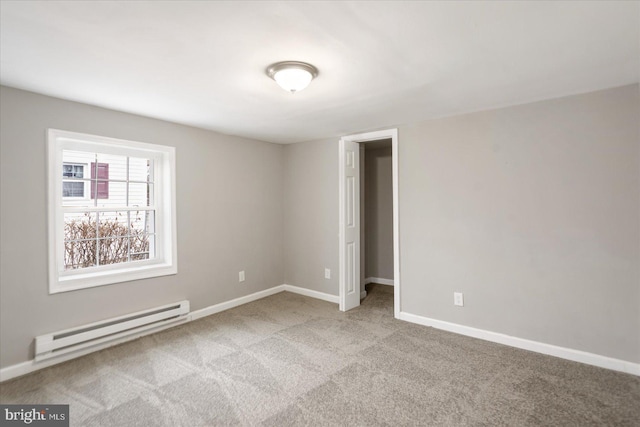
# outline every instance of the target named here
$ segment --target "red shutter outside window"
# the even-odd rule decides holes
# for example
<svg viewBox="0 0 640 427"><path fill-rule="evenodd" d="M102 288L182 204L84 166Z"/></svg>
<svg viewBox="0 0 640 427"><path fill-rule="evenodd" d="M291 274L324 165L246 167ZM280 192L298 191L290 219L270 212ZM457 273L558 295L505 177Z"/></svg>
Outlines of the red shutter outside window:
<svg viewBox="0 0 640 427"><path fill-rule="evenodd" d="M97 190L97 199L109 199L109 164L105 163L99 163L91 162L91 199L96 199L96 188ZM95 179L98 179L97 183L96 183Z"/></svg>

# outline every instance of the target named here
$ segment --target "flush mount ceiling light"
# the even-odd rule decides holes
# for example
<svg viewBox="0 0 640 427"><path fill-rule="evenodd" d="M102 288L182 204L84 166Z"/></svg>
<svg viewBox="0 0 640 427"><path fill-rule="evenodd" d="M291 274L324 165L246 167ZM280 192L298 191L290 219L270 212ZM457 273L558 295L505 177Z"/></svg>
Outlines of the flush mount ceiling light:
<svg viewBox="0 0 640 427"><path fill-rule="evenodd" d="M317 77L319 71L312 65L307 63L294 61L286 61L273 64L268 67L266 71L268 76L276 81L277 84L285 90L294 93L304 89L309 85L313 78Z"/></svg>

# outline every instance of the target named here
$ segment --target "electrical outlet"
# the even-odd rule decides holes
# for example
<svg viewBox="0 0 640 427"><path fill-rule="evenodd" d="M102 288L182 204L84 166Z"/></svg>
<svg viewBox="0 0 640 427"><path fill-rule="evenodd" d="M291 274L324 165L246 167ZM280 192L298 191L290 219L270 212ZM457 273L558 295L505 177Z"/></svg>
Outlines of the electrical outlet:
<svg viewBox="0 0 640 427"><path fill-rule="evenodd" d="M459 306L464 306L463 293L459 292L454 292L454 305Z"/></svg>
<svg viewBox="0 0 640 427"><path fill-rule="evenodd" d="M324 275L325 279L330 279L331 277L331 270L329 268L325 268L325 272Z"/></svg>
<svg viewBox="0 0 640 427"><path fill-rule="evenodd" d="M240 271L239 274L239 282L244 282L245 280L245 271Z"/></svg>

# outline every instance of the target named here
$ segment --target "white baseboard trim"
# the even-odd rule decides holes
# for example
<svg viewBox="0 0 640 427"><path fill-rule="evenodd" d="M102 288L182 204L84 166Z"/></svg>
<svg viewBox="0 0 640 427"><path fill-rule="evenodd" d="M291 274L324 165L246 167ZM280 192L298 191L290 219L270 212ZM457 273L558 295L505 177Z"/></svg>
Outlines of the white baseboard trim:
<svg viewBox="0 0 640 427"><path fill-rule="evenodd" d="M286 284L281 285L282 290L314 298L337 304L339 303L339 296L325 293L308 289Z"/></svg>
<svg viewBox="0 0 640 427"><path fill-rule="evenodd" d="M283 284L268 289L251 294L191 312L192 321L194 320L224 311L245 304L285 291L294 293L322 300L338 304L340 297L287 284Z"/></svg>
<svg viewBox="0 0 640 427"><path fill-rule="evenodd" d="M322 300L338 304L339 300L338 296L328 294L291 285L283 284L261 291L201 309L190 312L184 321L158 327L102 344L52 359L36 363L35 360L30 360L0 369L0 383L57 364L62 363L75 358L154 333L217 313L276 294L281 292L286 291Z"/></svg>
<svg viewBox="0 0 640 427"><path fill-rule="evenodd" d="M231 300L193 311L191 313L192 320L195 320L233 308L282 292L285 285L279 285L274 287Z"/></svg>
<svg viewBox="0 0 640 427"><path fill-rule="evenodd" d="M388 279L373 277L369 277L365 279L365 284L368 284L373 283L385 285L394 286L394 280L392 279Z"/></svg>
<svg viewBox="0 0 640 427"><path fill-rule="evenodd" d="M485 330L425 317L404 312L400 312L398 318L402 320L451 332L484 340L565 359L586 364L640 376L640 364L591 353L520 338Z"/></svg>

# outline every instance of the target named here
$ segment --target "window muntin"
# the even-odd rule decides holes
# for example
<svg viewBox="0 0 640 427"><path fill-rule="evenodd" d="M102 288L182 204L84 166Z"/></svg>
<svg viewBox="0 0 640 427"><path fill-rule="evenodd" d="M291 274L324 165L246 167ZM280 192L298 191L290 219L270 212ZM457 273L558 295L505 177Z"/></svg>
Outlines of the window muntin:
<svg viewBox="0 0 640 427"><path fill-rule="evenodd" d="M50 198L50 277L50 293L167 274L176 274L175 228L175 197L174 148L54 130L49 130ZM69 193L84 196L69 197Z"/></svg>

